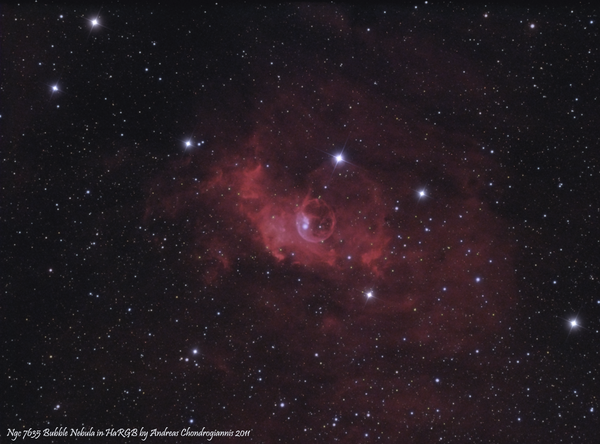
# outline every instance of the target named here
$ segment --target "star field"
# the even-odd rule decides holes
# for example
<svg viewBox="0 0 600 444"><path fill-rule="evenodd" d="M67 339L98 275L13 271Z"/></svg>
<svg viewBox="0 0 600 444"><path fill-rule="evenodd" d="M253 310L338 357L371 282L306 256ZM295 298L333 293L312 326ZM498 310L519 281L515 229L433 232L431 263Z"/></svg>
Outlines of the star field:
<svg viewBox="0 0 600 444"><path fill-rule="evenodd" d="M161 6L76 6L13 5L2 7L3 68L1 128L2 152L2 350L4 386L1 407L6 429L110 428L250 430L235 442L592 443L598 437L600 338L598 97L600 93L597 9L582 4L570 7L472 6L425 2L402 7L317 4L204 6L183 10ZM190 442L199 438L151 438L158 442Z"/></svg>

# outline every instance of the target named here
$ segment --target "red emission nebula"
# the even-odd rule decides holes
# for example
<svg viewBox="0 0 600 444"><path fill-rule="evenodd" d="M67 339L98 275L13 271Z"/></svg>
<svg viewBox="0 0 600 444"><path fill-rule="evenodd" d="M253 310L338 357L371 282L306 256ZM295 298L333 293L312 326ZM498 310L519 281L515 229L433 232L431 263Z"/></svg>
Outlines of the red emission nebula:
<svg viewBox="0 0 600 444"><path fill-rule="evenodd" d="M465 426L494 431L473 417L474 399L484 391L500 353L493 346L509 323L515 300L514 268L505 223L490 207L489 183L498 179L496 160L471 136L431 125L391 95L379 95L341 77L334 82L316 82L309 92L291 81L278 92L269 92L253 109L239 113L246 123L174 162L169 171L152 183L145 219L150 227L162 220L177 225L184 250L177 253L178 273L193 289L199 312L192 314L199 326L215 321L211 309L217 299L226 305L219 333L199 345L212 378L217 372L219 390L214 397L228 402L227 428L252 424L263 430L265 442L299 426L318 431L339 421L331 436L348 443L361 436L365 421L384 436L394 436L404 428ZM217 125L218 117L203 123L206 128ZM486 355L485 367L474 357ZM462 77L455 82L477 82Z"/></svg>
<svg viewBox="0 0 600 444"><path fill-rule="evenodd" d="M234 177L224 182L232 188L240 199L235 205L256 229L255 241L265 248L279 261L288 260L293 264L309 266L342 274L350 266L361 268L377 276L389 235L383 228L384 209L377 185L359 175L354 179L338 180L326 185L335 162L327 162L325 167L313 172L308 180L319 189L311 189L292 191L288 188L275 191L278 187L269 176L269 168L252 165L239 173L239 181Z"/></svg>

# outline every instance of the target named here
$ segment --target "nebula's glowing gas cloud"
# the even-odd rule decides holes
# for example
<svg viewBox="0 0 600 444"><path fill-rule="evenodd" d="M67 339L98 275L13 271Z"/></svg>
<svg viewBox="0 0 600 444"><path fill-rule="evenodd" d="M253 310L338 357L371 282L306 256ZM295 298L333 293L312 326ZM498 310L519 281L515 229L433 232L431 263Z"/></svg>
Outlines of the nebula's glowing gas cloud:
<svg viewBox="0 0 600 444"><path fill-rule="evenodd" d="M296 399L310 386L307 404L317 412L334 400L341 416L371 413L384 423L416 420L423 425L451 420L451 409L468 408L468 401L456 395L462 383L437 383L479 371L468 356L478 351L491 353L487 343L500 331L515 300L511 246L506 240L506 228L483 196L496 171L495 161L469 136L439 130L431 125L410 123L419 116L391 100L365 93L351 80L341 78L306 92L291 84L252 112L253 128L221 142L213 141L211 155L201 150L179 162L151 187L146 218L186 224L181 236L187 236L186 278L199 288L198 303L222 297L232 298L231 331L239 347L257 359L268 360L259 338L271 338L286 357L281 367L268 372L289 399ZM222 356L227 341L216 340L206 358L217 368L229 361L222 384L236 386L235 369L243 360L237 355ZM367 394L374 390L386 392L385 403L373 404ZM347 139L344 156L340 161L325 153L338 153ZM469 388L475 395L481 387L469 378ZM352 122L352 129L340 128L339 121ZM432 406L442 413L426 416ZM318 428L319 419L306 419ZM361 104L359 108L345 106L349 102ZM269 421L257 412L257 421ZM327 390L314 388L326 382Z"/></svg>

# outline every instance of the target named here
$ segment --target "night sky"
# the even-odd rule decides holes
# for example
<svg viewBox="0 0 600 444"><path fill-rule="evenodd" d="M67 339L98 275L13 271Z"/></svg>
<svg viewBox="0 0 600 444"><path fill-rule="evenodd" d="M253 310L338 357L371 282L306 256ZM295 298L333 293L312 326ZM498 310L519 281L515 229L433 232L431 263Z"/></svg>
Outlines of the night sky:
<svg viewBox="0 0 600 444"><path fill-rule="evenodd" d="M7 430L141 428L163 430L251 430L245 438L214 437L213 442L302 443L596 443L600 442L600 47L598 10L580 4L568 7L481 6L423 2L404 7L316 4L171 7L5 5L1 9L1 316L2 334L1 442L8 441ZM181 436L148 438L156 442L208 442ZM41 438L45 442L73 442L75 438ZM105 442L141 442L117 437Z"/></svg>

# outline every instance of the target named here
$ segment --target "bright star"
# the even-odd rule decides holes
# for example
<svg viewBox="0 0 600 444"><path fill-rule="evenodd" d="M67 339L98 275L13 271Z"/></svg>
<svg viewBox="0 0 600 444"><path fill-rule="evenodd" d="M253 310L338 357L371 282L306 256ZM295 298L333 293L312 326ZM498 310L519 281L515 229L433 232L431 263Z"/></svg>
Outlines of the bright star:
<svg viewBox="0 0 600 444"><path fill-rule="evenodd" d="M335 161L329 180L325 186L324 184L324 188L327 189L329 184L333 178L335 172L338 164L342 162L346 164L353 165L351 166L357 167L358 166L348 161L343 157L350 135L349 134L344 144L340 153L336 155L330 153L322 150L318 148L313 148L316 150L321 152L325 154Z"/></svg>
<svg viewBox="0 0 600 444"><path fill-rule="evenodd" d="M81 17L88 22L89 22L89 31L86 39L86 43L94 30L100 28L103 28L110 29L100 23L99 18L99 14L101 13L98 13L95 18L91 19L84 16Z"/></svg>
<svg viewBox="0 0 600 444"><path fill-rule="evenodd" d="M373 293L372 292L368 292L366 295L368 299L369 298L373 297Z"/></svg>
<svg viewBox="0 0 600 444"><path fill-rule="evenodd" d="M577 313L576 317L575 317L571 319L559 318L561 319L569 324L570 326L567 336L566 340L565 341L569 338L574 329L581 330L579 329L588 330L579 323L577 318L579 315L579 313Z"/></svg>
<svg viewBox="0 0 600 444"><path fill-rule="evenodd" d="M426 190L424 189L422 189L418 191L415 190L418 196L418 200L419 202L422 198L426 198L430 197L426 194Z"/></svg>
<svg viewBox="0 0 600 444"><path fill-rule="evenodd" d="M186 147L189 147L191 145L191 141L189 140L185 142Z"/></svg>
<svg viewBox="0 0 600 444"><path fill-rule="evenodd" d="M81 16L90 23L90 30L96 27L100 27L105 28L110 30L111 29L104 25L106 24L101 23L100 18L101 14L104 18L108 18L107 17L106 15L102 13L102 6L95 14L94 12L95 17L93 18L88 18L84 16ZM106 23L106 20L104 20L104 23Z"/></svg>
<svg viewBox="0 0 600 444"><path fill-rule="evenodd" d="M51 93L50 97L52 98L56 92L62 92L59 89L58 84L53 84L55 85L49 85L51 89Z"/></svg>

